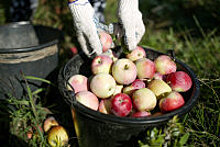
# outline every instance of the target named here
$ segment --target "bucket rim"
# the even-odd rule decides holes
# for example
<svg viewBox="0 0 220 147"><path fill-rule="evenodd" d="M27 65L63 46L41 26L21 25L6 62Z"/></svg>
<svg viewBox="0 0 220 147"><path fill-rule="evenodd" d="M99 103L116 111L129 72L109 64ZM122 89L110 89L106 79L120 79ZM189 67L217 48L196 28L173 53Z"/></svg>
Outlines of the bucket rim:
<svg viewBox="0 0 220 147"><path fill-rule="evenodd" d="M0 54L11 53L16 53L29 52L39 50L46 47L54 45L59 43L59 35L56 35L58 36L54 39L50 41L43 43L38 44L40 45L35 45L26 47L18 48L0 48ZM21 27L26 25L30 25L34 27L41 27L48 28L59 34L60 34L60 30L46 26L40 25L31 25L33 24L29 21L21 21L19 22L13 22L6 24L0 26L0 28L9 27L16 28Z"/></svg>
<svg viewBox="0 0 220 147"><path fill-rule="evenodd" d="M193 83L192 87L192 93L188 98L187 102L180 108L171 112L169 112L159 116L152 116L141 118L124 117L120 117L113 115L109 114L105 114L98 111L95 111L86 107L77 101L73 102L73 106L72 109L91 119L98 121L115 124L120 124L137 126L138 125L149 125L161 123L168 121L176 115L181 116L189 112L195 104L199 96L200 92L200 83L197 77L191 68L179 59L175 58L175 62L176 62L181 65L182 68L184 68L191 78ZM145 50L149 50L160 54L167 55L169 55L149 48L147 48L142 46ZM75 55L65 66L63 69L64 70L68 64L69 63L75 58L80 55ZM63 72L63 76L65 75Z"/></svg>

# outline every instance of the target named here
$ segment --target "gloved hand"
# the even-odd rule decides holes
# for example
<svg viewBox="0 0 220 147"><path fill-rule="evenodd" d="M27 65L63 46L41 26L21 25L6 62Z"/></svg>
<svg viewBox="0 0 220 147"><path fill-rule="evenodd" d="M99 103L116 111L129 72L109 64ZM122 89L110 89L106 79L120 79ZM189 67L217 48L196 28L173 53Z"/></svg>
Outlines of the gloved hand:
<svg viewBox="0 0 220 147"><path fill-rule="evenodd" d="M128 48L130 51L136 48L137 45L140 41L145 32L145 27L142 19L142 15L138 8L139 3L138 0L119 0L118 9L118 10L119 23L121 23L123 28L123 31L122 31L125 38L124 39L125 44Z"/></svg>
<svg viewBox="0 0 220 147"><path fill-rule="evenodd" d="M69 5L68 3L73 19L73 22L75 27L76 35L79 43L84 53L89 57L91 57L95 55L93 54L100 55L102 52L102 48L97 29L94 19L94 10L88 0L67 0L69 1Z"/></svg>

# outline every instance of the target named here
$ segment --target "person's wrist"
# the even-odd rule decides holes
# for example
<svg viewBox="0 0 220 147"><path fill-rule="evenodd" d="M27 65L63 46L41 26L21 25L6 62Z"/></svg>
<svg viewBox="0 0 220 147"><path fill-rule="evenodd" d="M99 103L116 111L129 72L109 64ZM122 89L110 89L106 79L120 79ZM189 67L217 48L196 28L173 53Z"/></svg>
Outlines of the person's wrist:
<svg viewBox="0 0 220 147"><path fill-rule="evenodd" d="M83 5L87 3L89 3L89 1L87 0L68 0L68 4L74 4L79 5Z"/></svg>

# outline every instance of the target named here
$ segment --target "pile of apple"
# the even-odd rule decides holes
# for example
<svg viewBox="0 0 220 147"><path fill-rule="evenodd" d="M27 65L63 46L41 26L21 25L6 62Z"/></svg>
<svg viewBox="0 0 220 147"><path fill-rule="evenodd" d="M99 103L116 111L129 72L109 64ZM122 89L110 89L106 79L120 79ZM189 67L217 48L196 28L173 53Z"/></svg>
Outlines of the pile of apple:
<svg viewBox="0 0 220 147"><path fill-rule="evenodd" d="M107 49L103 54L96 57L92 60L91 68L93 74L90 78L80 74L74 75L68 80L67 89L70 90L74 89L76 100L85 106L93 110L106 114L111 114L122 117L147 117L154 114L151 113L158 108L159 113L163 114L178 109L184 105L185 101L181 93L188 91L192 85L192 81L189 75L183 71L177 71L177 67L174 60L166 55L159 55L154 61L146 58L146 53L143 48L138 46L138 47L124 57L120 59L116 57L111 49Z"/></svg>

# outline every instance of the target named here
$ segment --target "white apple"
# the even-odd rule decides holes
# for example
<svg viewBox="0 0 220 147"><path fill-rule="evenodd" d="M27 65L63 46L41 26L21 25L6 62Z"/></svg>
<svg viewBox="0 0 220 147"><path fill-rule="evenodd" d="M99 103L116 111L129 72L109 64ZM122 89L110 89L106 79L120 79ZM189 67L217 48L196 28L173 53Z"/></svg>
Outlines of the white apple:
<svg viewBox="0 0 220 147"><path fill-rule="evenodd" d="M130 59L122 58L118 60L113 64L112 69L112 74L115 80L120 84L124 85L128 85L130 84L136 79L137 75L137 70L135 65Z"/></svg>
<svg viewBox="0 0 220 147"><path fill-rule="evenodd" d="M88 83L88 78L82 75L78 74L77 75L73 75L68 81L69 84L67 84L67 88L68 90L72 90L71 86L72 86L75 92L76 93L82 91L88 91L88 85L87 81Z"/></svg>
<svg viewBox="0 0 220 147"><path fill-rule="evenodd" d="M91 67L92 71L93 74L104 73L110 73L111 66L113 62L111 58L109 56L105 55L100 55L98 56L97 56L93 59Z"/></svg>
<svg viewBox="0 0 220 147"><path fill-rule="evenodd" d="M147 88L143 88L141 89L140 89L134 92L132 98L134 107L139 111L148 111L152 110L156 107L157 101L155 94L149 89Z"/></svg>
<svg viewBox="0 0 220 147"><path fill-rule="evenodd" d="M91 109L96 111L98 110L99 102L98 98L93 93L89 91L81 91L83 92L78 92L75 96L77 101L84 105L85 106Z"/></svg>
<svg viewBox="0 0 220 147"><path fill-rule="evenodd" d="M132 52L126 55L126 58L131 59L129 60L135 61L139 59L144 58L146 57L146 53L144 49L142 47L138 46L133 50L132 51Z"/></svg>
<svg viewBox="0 0 220 147"><path fill-rule="evenodd" d="M100 73L100 74L95 75L92 79L90 83L90 88L91 90L97 97L102 98L108 98L114 93L116 85L116 83L113 77L109 74L104 73Z"/></svg>

